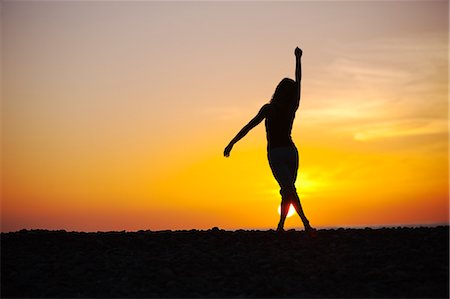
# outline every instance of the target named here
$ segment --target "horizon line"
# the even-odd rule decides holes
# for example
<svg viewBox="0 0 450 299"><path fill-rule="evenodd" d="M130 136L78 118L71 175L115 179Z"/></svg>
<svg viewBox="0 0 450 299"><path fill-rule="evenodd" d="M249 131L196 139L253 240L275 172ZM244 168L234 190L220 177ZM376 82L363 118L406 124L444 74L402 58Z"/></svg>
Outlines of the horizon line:
<svg viewBox="0 0 450 299"><path fill-rule="evenodd" d="M105 230L89 231L75 230L57 229L35 228L27 229L29 228L23 228L19 230L11 231L1 231L0 234L15 233L27 231L40 231L55 232L78 233L128 233L151 232L182 232L197 231L199 232L216 231L235 232L240 231L275 231L274 228L261 227L259 228L247 228L225 229L215 226L204 229L193 228L179 229L162 229L154 230L150 229L128 230ZM396 228L434 228L444 226L450 226L450 222L439 222L441 223L419 224L400 224L378 225L360 225L338 226L320 226L314 227L318 230L327 230L350 229L382 229L389 228L387 229ZM302 228L290 228L285 230L286 232L291 231L301 232L305 230Z"/></svg>

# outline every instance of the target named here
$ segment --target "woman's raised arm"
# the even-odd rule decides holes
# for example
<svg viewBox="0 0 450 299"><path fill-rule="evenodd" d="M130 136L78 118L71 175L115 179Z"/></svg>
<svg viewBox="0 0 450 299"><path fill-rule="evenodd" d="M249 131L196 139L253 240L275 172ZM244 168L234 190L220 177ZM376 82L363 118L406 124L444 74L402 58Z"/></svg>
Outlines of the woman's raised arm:
<svg viewBox="0 0 450 299"><path fill-rule="evenodd" d="M296 62L296 70L295 75L297 87L298 96L297 99L297 108L298 106L300 101L301 91L301 81L302 77L301 60L302 53L303 53L301 49L297 47L295 50Z"/></svg>

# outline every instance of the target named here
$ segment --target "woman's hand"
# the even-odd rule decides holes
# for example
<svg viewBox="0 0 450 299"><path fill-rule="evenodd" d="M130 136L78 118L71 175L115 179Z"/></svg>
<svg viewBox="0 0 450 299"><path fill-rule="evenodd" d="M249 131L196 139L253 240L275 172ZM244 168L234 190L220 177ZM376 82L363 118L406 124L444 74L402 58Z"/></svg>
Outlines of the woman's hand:
<svg viewBox="0 0 450 299"><path fill-rule="evenodd" d="M296 47L295 51L295 55L298 59L299 58L302 56L303 51L298 47Z"/></svg>
<svg viewBox="0 0 450 299"><path fill-rule="evenodd" d="M233 144L231 143L225 148L224 152L224 156L227 157L231 156L230 155L230 153L233 147Z"/></svg>

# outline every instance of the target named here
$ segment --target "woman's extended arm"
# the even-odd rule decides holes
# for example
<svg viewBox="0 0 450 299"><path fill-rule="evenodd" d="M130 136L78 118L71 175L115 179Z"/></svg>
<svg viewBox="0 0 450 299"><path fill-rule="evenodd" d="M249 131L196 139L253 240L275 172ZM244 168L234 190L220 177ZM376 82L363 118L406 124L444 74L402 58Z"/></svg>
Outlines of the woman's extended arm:
<svg viewBox="0 0 450 299"><path fill-rule="evenodd" d="M301 49L297 47L295 50L296 62L296 71L295 75L297 87L298 96L297 99L297 108L298 106L300 101L301 89L301 82L302 76L301 61L302 51Z"/></svg>
<svg viewBox="0 0 450 299"><path fill-rule="evenodd" d="M265 104L260 110L256 116L246 125L241 129L238 133L230 142L227 146L224 151L224 155L225 157L229 157L231 151L235 143L236 143L241 139L252 129L257 125L267 116L267 112L269 108L268 104Z"/></svg>

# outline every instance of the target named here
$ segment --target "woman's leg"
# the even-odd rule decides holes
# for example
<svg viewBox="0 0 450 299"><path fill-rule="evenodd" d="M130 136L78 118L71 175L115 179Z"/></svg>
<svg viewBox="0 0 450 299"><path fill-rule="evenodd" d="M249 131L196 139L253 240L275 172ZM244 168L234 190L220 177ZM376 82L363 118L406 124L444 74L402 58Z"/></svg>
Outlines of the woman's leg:
<svg viewBox="0 0 450 299"><path fill-rule="evenodd" d="M297 213L301 219L305 228L306 229L311 228L311 227L308 220L305 215L300 202L300 199L297 193L295 191L294 197L292 201L292 205L293 205Z"/></svg>
<svg viewBox="0 0 450 299"><path fill-rule="evenodd" d="M295 186L296 176L297 178L298 162L298 153L296 148L281 148L273 151L269 155L269 163L274 176L281 188L280 192L282 197L280 216L280 220L278 224L277 230L283 230L285 221L291 203L293 205L297 213L300 217L306 229L310 229L311 227L308 220L304 214Z"/></svg>
<svg viewBox="0 0 450 299"><path fill-rule="evenodd" d="M305 215L300 202L300 199L297 192L295 188L294 189L291 202L302 221L305 228L306 229L311 228L311 227L308 220ZM295 185L295 181L296 181L299 164L299 157L298 152L296 148L295 147L292 151L292 152L288 166L290 172L291 172L293 180L292 185L296 186Z"/></svg>
<svg viewBox="0 0 450 299"><path fill-rule="evenodd" d="M290 196L294 187L293 184L294 179L290 170L287 163L288 159L288 149L284 148L279 148L271 151L268 156L271 169L274 176L281 188L280 193L282 197L281 206L280 216L280 220L278 224L277 230L282 231L284 227L285 220L292 200L292 196Z"/></svg>
<svg viewBox="0 0 450 299"><path fill-rule="evenodd" d="M290 205L288 198L282 196L281 207L280 216L280 220L277 227L277 231L283 231L284 229L284 225Z"/></svg>

